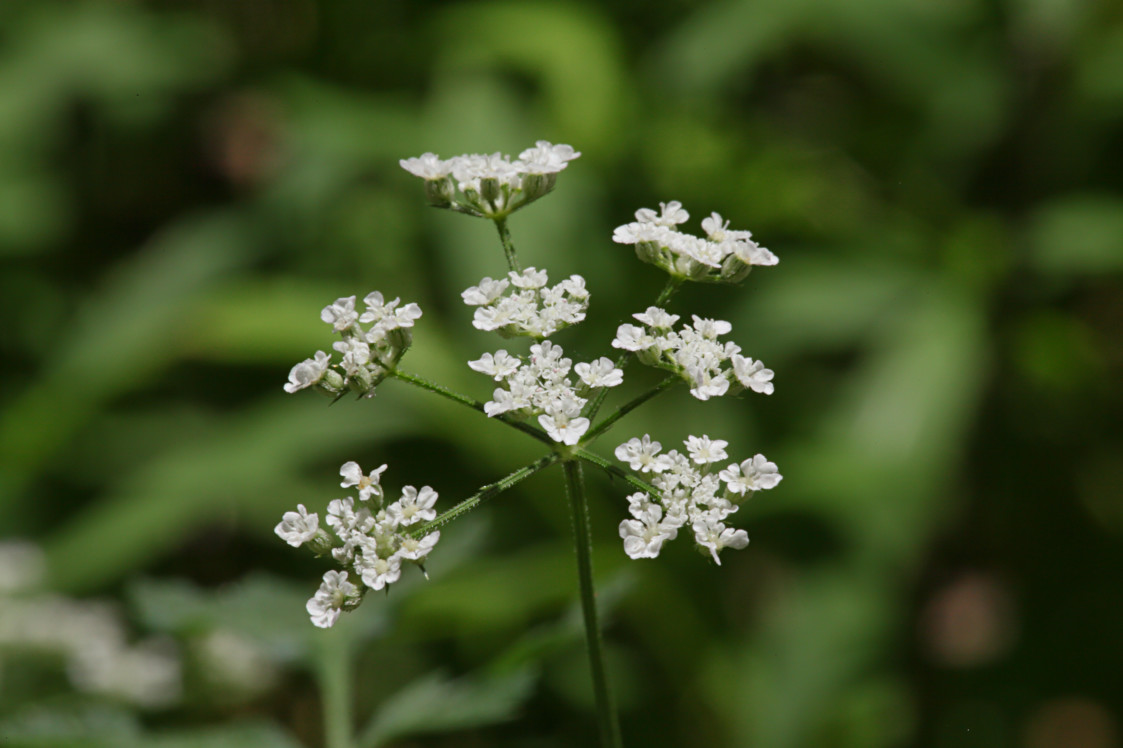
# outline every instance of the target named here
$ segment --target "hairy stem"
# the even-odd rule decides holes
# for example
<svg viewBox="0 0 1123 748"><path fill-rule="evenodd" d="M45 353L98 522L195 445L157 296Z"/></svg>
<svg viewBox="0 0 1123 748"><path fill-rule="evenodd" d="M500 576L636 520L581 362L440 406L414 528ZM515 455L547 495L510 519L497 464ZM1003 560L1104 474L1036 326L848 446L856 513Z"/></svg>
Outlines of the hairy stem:
<svg viewBox="0 0 1123 748"><path fill-rule="evenodd" d="M516 251L511 239L506 217L494 219L505 254L508 266L510 270L517 273L522 272L516 256Z"/></svg>
<svg viewBox="0 0 1123 748"><path fill-rule="evenodd" d="M682 284L684 279L671 276L655 301L654 306L662 308L674 295ZM608 394L608 388L601 390L585 409L584 416L593 421ZM615 363L616 368L623 370L632 359L630 352L624 352L617 359Z"/></svg>
<svg viewBox="0 0 1123 748"><path fill-rule="evenodd" d="M559 458L559 454L551 453L500 480L482 487L474 494L447 510L431 521L409 531L412 537L419 538L431 531L448 523L471 510L493 496L511 488L526 478L556 462Z"/></svg>
<svg viewBox="0 0 1123 748"><path fill-rule="evenodd" d="M571 508L577 557L580 594L590 666L602 748L621 748L621 737L618 719L609 689L602 651L602 642L596 606L596 597L592 567L592 544L588 508L580 462L572 461L564 462L567 494Z"/></svg>
<svg viewBox="0 0 1123 748"><path fill-rule="evenodd" d="M396 369L389 372L392 377L411 384L482 413L486 413L483 402L459 393L415 375L409 374ZM554 446L555 442L544 432L526 423L509 418L504 413L491 418L525 433L546 444Z"/></svg>
<svg viewBox="0 0 1123 748"><path fill-rule="evenodd" d="M610 428L618 420L628 413L662 392L678 381L679 377L670 375L656 386L625 404L595 427L582 439L582 443L587 444L592 442L601 434Z"/></svg>
<svg viewBox="0 0 1123 748"><path fill-rule="evenodd" d="M599 467L613 477L620 478L632 486L647 493L655 499L659 499L661 495L658 489L627 471L612 463L599 455L579 447L574 453L576 457Z"/></svg>

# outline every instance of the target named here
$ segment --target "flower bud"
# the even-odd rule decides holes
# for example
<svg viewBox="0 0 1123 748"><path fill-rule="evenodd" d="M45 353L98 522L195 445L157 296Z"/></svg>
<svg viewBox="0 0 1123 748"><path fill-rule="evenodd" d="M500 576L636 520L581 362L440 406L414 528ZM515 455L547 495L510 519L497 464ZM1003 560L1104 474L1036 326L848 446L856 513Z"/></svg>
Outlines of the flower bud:
<svg viewBox="0 0 1123 748"><path fill-rule="evenodd" d="M439 179L426 180L425 185L425 191L426 197L430 205L437 207L446 208L450 207L454 193L454 186L451 177L447 176Z"/></svg>

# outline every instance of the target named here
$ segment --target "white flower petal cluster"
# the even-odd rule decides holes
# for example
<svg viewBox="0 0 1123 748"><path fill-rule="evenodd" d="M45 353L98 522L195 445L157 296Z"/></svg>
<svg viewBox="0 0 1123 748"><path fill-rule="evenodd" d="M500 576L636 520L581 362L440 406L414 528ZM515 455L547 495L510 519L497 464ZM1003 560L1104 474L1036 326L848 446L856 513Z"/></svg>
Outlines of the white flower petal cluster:
<svg viewBox="0 0 1123 748"><path fill-rule="evenodd" d="M485 413L490 417L508 413L519 418L537 416L538 422L554 441L571 446L577 444L588 429L591 422L580 414L592 391L622 384L623 374L610 359L603 357L594 362L573 364L561 347L547 340L531 346L529 358L525 361L502 350L484 354L480 359L468 362L471 369L491 377L503 386L494 390L493 399L485 404ZM569 376L572 370L578 377L577 385Z"/></svg>
<svg viewBox="0 0 1123 748"><path fill-rule="evenodd" d="M659 213L645 207L635 212L636 221L619 226L614 231L613 240L618 243L634 245L639 259L657 266L674 276L685 279L708 282L737 283L747 276L753 266L768 266L778 264L778 258L771 252L754 241L750 231L730 230L727 222L716 211L702 221L702 228L706 234L704 238L681 232L678 226L688 220L689 215L677 200L661 204Z"/></svg>
<svg viewBox="0 0 1123 748"><path fill-rule="evenodd" d="M499 219L545 195L555 187L557 174L566 168L568 162L582 155L568 145L537 141L536 145L521 152L516 160L505 154L465 154L445 160L432 153L399 161L402 168L426 181L426 194L430 204L481 217Z"/></svg>
<svg viewBox="0 0 1123 748"><path fill-rule="evenodd" d="M689 526L701 551L710 553L715 562L720 564L719 552L726 547L740 549L748 545L748 537L746 531L725 526L725 520L738 509L739 503L756 491L775 487L782 478L775 465L759 455L714 474L712 466L727 458L725 441L692 436L685 441L689 457L674 450L661 454L662 445L645 434L642 438L634 438L616 448L615 456L634 470L651 474L645 479L660 492L657 500L642 491L628 496L630 519L622 520L619 529L625 552L630 558L653 558L658 556L664 542L675 538L680 528Z"/></svg>
<svg viewBox="0 0 1123 748"><path fill-rule="evenodd" d="M632 316L644 325L620 324L612 346L635 353L643 363L670 371L680 376L691 385L691 394L701 400L731 394L738 394L746 389L765 394L773 394L773 373L760 362L741 355L739 346L731 342L721 342L717 338L730 332L733 326L727 321L701 318L694 314L692 324L683 326L677 331L672 329L679 317L656 307L650 307L644 312Z"/></svg>
<svg viewBox="0 0 1123 748"><path fill-rule="evenodd" d="M527 336L542 340L564 328L584 320L590 297L583 276L573 275L552 287L547 287L548 277L546 271L531 267L521 272L511 271L506 279L483 278L479 285L468 288L461 294L465 304L476 307L473 324L477 329L497 332L504 337Z"/></svg>
<svg viewBox="0 0 1123 748"><path fill-rule="evenodd" d="M349 388L368 397L373 396L374 388L397 364L412 342L412 327L423 312L415 302L400 306L400 298L386 301L380 292L374 291L363 298L364 310L356 309L356 296L341 298L321 310L321 319L341 335L341 339L333 344L333 349L340 354L340 361L333 364L331 355L318 350L314 357L297 364L291 370L284 390L290 394L313 386L335 396Z"/></svg>
<svg viewBox="0 0 1123 748"><path fill-rule="evenodd" d="M440 538L440 531L422 534L416 530L436 517L437 493L430 487L405 486L398 501L384 505L385 493L380 484L381 475L387 468L386 464L366 474L356 462L350 461L341 466L342 486L358 488L359 504L351 497L336 499L328 504L325 522L331 533L321 528L316 514L309 514L302 504L296 512L287 512L275 529L276 534L291 545L298 546L306 543L317 553L329 552L344 570L325 573L321 587L305 606L315 626L325 628L334 625L341 612L358 606L364 591L348 578L360 580L365 588L380 590L399 580L403 563L412 563L421 566Z"/></svg>

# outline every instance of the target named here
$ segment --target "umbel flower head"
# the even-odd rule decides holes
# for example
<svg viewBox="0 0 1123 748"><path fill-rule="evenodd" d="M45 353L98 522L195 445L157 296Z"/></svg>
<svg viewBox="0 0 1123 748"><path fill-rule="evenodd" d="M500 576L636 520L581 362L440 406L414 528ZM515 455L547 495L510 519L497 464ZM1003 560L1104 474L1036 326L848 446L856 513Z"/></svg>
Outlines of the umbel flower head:
<svg viewBox="0 0 1123 748"><path fill-rule="evenodd" d="M660 213L646 207L635 212L636 221L616 227L612 240L618 243L634 245L637 257L664 270L673 276L686 280L721 283L738 283L748 276L752 266L768 266L778 264L778 259L772 252L753 241L751 232L742 230L729 230L729 223L715 212L701 222L705 238L683 233L677 227L689 219L689 215L678 201L660 204Z"/></svg>
<svg viewBox="0 0 1123 748"><path fill-rule="evenodd" d="M651 474L649 481L658 492L657 497L639 491L628 497L630 518L620 522L619 531L626 554L632 558L653 558L658 555L664 542L675 538L681 526L689 526L700 551L710 554L715 562L720 564L719 552L725 548L743 549L749 543L746 531L729 527L724 523L754 491L774 488L783 479L775 465L759 454L739 464L734 463L715 475L712 466L727 459L727 441L693 436L686 439L687 456L674 450L661 454L661 444L646 434L641 438L634 438L616 448L616 457L634 470Z"/></svg>
<svg viewBox="0 0 1123 748"><path fill-rule="evenodd" d="M412 342L411 328L423 312L415 302L399 307L400 300L396 298L388 302L378 290L364 296L365 310L356 310L356 296L338 299L321 311L321 319L341 335L341 339L333 344L333 349L341 354L341 360L335 364L329 354L317 350L314 357L297 364L291 369L285 391L291 393L312 387L336 396L349 389L366 396L373 396L374 389L396 366Z"/></svg>
<svg viewBox="0 0 1123 748"><path fill-rule="evenodd" d="M505 154L466 154L444 160L432 153L399 161L402 168L425 180L426 195L431 205L485 218L499 219L549 193L555 186L558 173L566 168L568 162L582 155L568 145L537 141L536 145L521 152L516 160Z"/></svg>
<svg viewBox="0 0 1123 748"><path fill-rule="evenodd" d="M483 278L478 286L469 287L461 294L465 304L477 307L472 326L485 331L497 331L502 337L525 336L542 340L560 330L583 320L590 300L583 276L573 275L552 287L547 287L548 277L545 270L538 270L532 267L520 272L510 271L507 279Z"/></svg>
<svg viewBox="0 0 1123 748"><path fill-rule="evenodd" d="M491 377L503 385L493 391L493 399L485 404L485 412L490 418L506 413L518 418L537 416L538 423L555 442L571 446L577 444L590 426L590 420L580 415L590 393L600 389L614 387L622 383L623 374L610 359L603 357L591 363L579 363L574 366L561 347L547 340L531 346L527 362L501 349L494 354L486 353L479 359L468 363L471 369ZM569 376L571 371L577 374L577 385Z"/></svg>
<svg viewBox="0 0 1123 748"><path fill-rule="evenodd" d="M717 341L719 336L729 333L733 327L726 321L701 318L694 314L692 324L683 326L677 332L672 329L679 317L657 307L649 307L645 312L634 314L634 318L643 323L643 327L627 324L620 325L612 345L617 348L635 353L642 363L668 370L680 376L691 385L690 393L700 401L727 394L738 394L746 389L765 394L773 394L772 371L763 367L763 363L740 355L741 348L734 343Z"/></svg>
<svg viewBox="0 0 1123 748"><path fill-rule="evenodd" d="M322 628L333 626L342 611L352 610L358 606L366 589L381 590L399 580L403 564L415 564L423 569L423 563L440 538L440 531L425 532L423 524L436 518L435 504L439 496L431 487L404 486L399 499L387 505L380 479L386 464L366 474L356 462L350 461L341 466L342 487L357 487L360 504L356 505L353 497L335 499L328 504L325 522L330 532L320 527L318 513L309 514L303 505L298 505L298 512L285 512L274 532L283 540L296 548L306 544L318 555L329 553L344 569L327 572L319 589L306 605L313 624ZM362 581L362 588L350 580Z"/></svg>

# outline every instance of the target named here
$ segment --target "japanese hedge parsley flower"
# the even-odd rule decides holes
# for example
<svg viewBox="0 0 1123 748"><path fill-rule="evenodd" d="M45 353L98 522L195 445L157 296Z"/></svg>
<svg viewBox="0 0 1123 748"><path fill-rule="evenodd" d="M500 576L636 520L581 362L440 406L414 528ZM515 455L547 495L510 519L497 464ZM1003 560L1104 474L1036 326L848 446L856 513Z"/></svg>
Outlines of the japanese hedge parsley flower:
<svg viewBox="0 0 1123 748"><path fill-rule="evenodd" d="M289 373L289 382L283 387L288 394L313 387L332 395L339 395L349 389L363 396L373 396L374 389L398 363L412 342L411 329L423 313L415 302L401 306L398 298L387 302L379 291L373 291L363 298L363 310L357 309L355 296L341 298L321 310L321 319L342 337L331 346L340 356L338 363L333 364L332 357L322 351L317 351L314 357L295 365Z"/></svg>
<svg viewBox="0 0 1123 748"><path fill-rule="evenodd" d="M635 212L636 221L616 227L612 240L618 243L634 245L637 257L641 260L657 266L673 276L686 280L722 283L737 283L747 277L753 266L766 266L778 264L778 257L751 239L751 232L730 230L727 222L716 211L702 222L705 238L681 232L678 227L690 217L677 200L669 203L660 203L660 213L646 207Z"/></svg>
<svg viewBox="0 0 1123 748"><path fill-rule="evenodd" d="M532 267L520 272L510 272L507 279L494 280L489 277L482 279L479 285L468 288L461 294L465 304L476 307L472 326L485 331L497 331L502 337L527 336L542 340L564 328L584 320L589 301L584 278L576 274L552 287L547 287L548 277L546 271L539 271ZM511 293L505 293L510 287Z"/></svg>
<svg viewBox="0 0 1123 748"><path fill-rule="evenodd" d="M633 438L616 448L616 457L634 470L652 474L647 479L658 492L656 497L639 491L628 497L630 519L622 520L619 529L625 552L630 558L655 558L665 541L675 538L679 529L688 525L700 550L709 553L716 563L720 564L719 552L725 548L741 549L748 545L747 532L726 526L725 520L738 509L739 503L754 491L775 487L782 479L775 465L759 455L738 465L734 464L715 475L712 466L726 458L727 441L691 436L685 442L689 458L674 450L661 455L661 445L645 434L642 438Z"/></svg>
<svg viewBox="0 0 1123 748"><path fill-rule="evenodd" d="M402 168L425 181L426 196L431 205L479 217L499 219L549 193L555 186L558 173L565 169L570 161L582 155L568 145L537 141L536 145L521 152L516 160L505 154L466 154L443 160L433 153L399 161Z"/></svg>
<svg viewBox="0 0 1123 748"><path fill-rule="evenodd" d="M485 413L491 418L505 413L517 418L536 416L539 424L555 442L571 446L577 444L590 426L589 419L580 415L590 394L601 389L618 386L623 380L623 373L608 359L603 357L594 362L573 364L560 346L546 340L531 346L527 361L501 350L494 354L486 353L479 359L468 363L469 367L490 377L503 385L493 391L493 399L485 404ZM568 376L572 370L577 375L578 383Z"/></svg>
<svg viewBox="0 0 1123 748"><path fill-rule="evenodd" d="M307 609L314 625L325 628L334 625L341 611L355 609L361 600L364 591L348 579L361 580L365 589L381 590L398 581L404 564L415 564L424 572L424 562L439 540L440 531L425 532L424 524L436 518L437 492L430 487L404 486L399 500L386 504L380 479L386 464L366 474L356 462L350 461L341 466L342 486L357 488L359 503L353 497L337 498L328 504L325 523L328 531L320 527L317 514L309 514L303 505L298 505L298 512L286 512L275 530L277 535L294 547L307 543L318 555L328 553L344 568L326 573L321 587L307 603Z"/></svg>
<svg viewBox="0 0 1123 748"><path fill-rule="evenodd" d="M632 315L645 327L628 324L619 325L613 347L636 353L640 361L648 365L665 369L680 376L691 385L691 394L701 401L727 394L737 394L747 389L771 395L775 388L772 383L773 373L760 362L740 355L740 347L731 342L721 343L717 337L731 332L732 326L728 321L701 318L694 314L692 324L683 326L677 332L671 328L680 318L656 307L650 307L645 312Z"/></svg>

